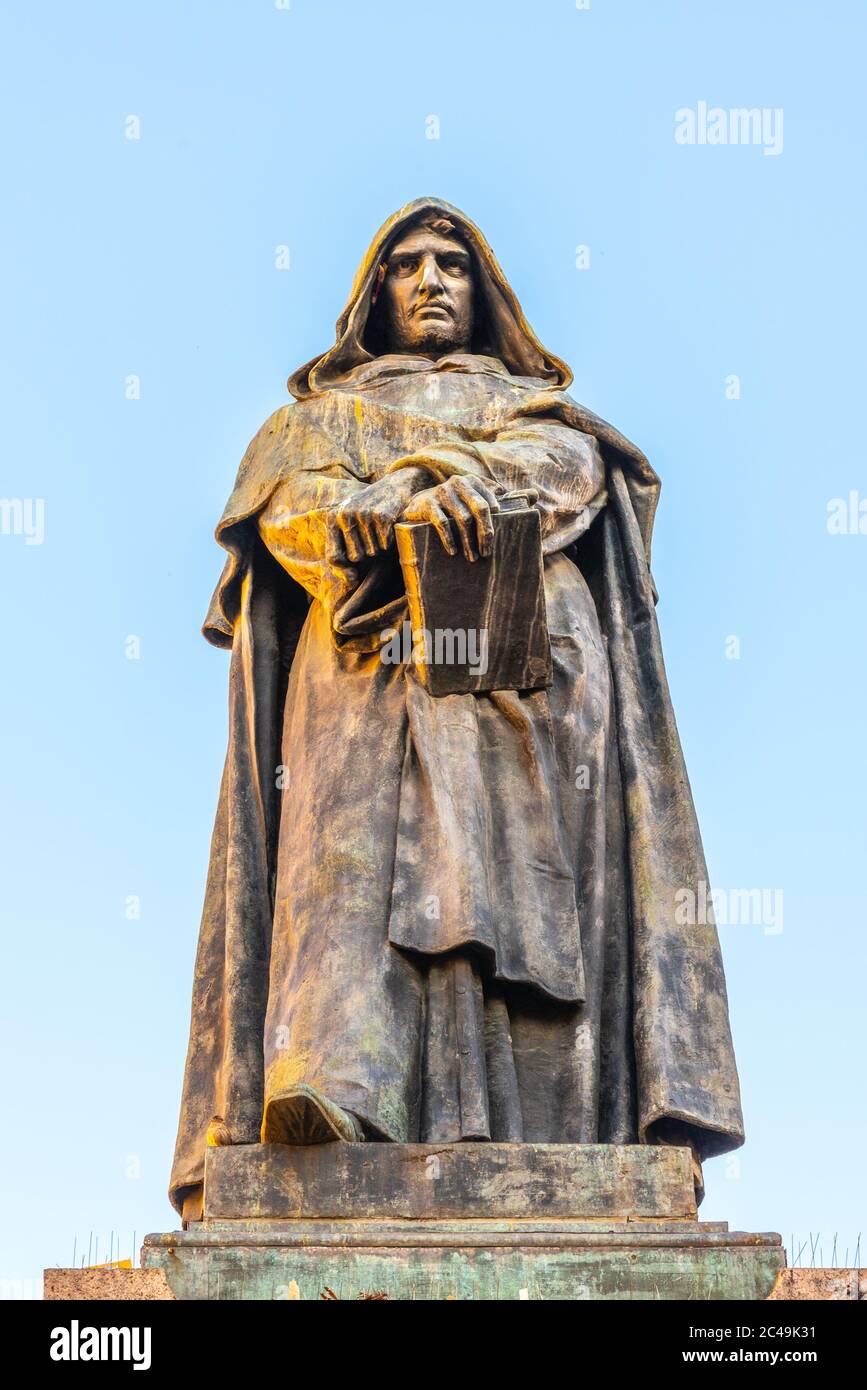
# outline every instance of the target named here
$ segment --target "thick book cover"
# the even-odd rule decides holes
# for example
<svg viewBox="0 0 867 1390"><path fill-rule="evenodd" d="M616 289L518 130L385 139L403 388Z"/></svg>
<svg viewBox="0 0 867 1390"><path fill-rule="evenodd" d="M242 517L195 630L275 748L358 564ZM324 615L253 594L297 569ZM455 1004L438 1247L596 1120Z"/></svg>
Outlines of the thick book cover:
<svg viewBox="0 0 867 1390"><path fill-rule="evenodd" d="M462 553L448 555L432 523L398 523L395 530L409 607L413 655L419 680L432 695L546 688L552 682L552 669L545 608L540 518L538 511L519 496L501 499L501 511L492 514L494 537L491 555L469 562Z"/></svg>

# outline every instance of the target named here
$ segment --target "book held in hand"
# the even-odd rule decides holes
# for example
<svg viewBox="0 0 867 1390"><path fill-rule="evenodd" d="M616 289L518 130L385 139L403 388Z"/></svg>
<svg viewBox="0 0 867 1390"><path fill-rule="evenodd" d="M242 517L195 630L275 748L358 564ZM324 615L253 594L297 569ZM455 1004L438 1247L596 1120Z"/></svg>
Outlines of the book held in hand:
<svg viewBox="0 0 867 1390"><path fill-rule="evenodd" d="M551 655L546 621L540 515L521 493L500 498L500 511L492 513L493 543L491 555L468 561L461 552L448 555L432 523L397 523L395 531L409 607L413 659L419 679L431 695L545 688L552 683Z"/></svg>

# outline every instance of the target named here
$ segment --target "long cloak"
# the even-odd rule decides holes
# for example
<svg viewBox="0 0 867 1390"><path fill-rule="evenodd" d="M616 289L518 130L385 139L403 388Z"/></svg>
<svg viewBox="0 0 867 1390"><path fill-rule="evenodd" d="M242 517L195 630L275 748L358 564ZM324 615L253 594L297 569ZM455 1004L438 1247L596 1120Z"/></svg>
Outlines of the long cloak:
<svg viewBox="0 0 867 1390"><path fill-rule="evenodd" d="M289 379L297 403L278 410L252 441L216 534L229 555L203 630L211 642L231 649L229 743L214 832L194 980L191 1030L170 1196L178 1211L202 1183L207 1124L219 1113L236 1144L277 1137L280 1126L267 1126L269 1098L328 1069L330 1098L361 1115L371 1136L409 1141L433 1137L656 1143L687 1135L704 1158L744 1142L723 970L715 925L690 921L681 904L706 898L707 872L662 661L648 558L660 482L639 449L568 396L569 369L539 345L485 240L463 213L427 198L402 209L379 230L359 270L332 349ZM563 507L553 486L547 495L546 588L550 626L560 590L570 592L571 637L580 629L590 680L557 688L568 704L549 711L556 729L583 717L591 767L590 818L559 776L557 811L512 805L518 782L496 803L496 779L478 749L502 746L498 730L517 727L523 749L543 724L513 692L490 698L496 716L444 718L445 706L478 697L423 698L403 679L401 720L387 724L384 699L371 701L344 745L298 746L292 735L318 729L316 703L336 698L335 676L379 667L381 633L403 610L382 565L362 574L322 566L316 533L322 507L406 461L407 439L434 480L462 471L491 477L492 467L557 467L563 440L601 468L605 485ZM493 798L494 821L558 824L579 857L573 890L584 910L572 938L553 832L541 846L551 894L531 896L504 926L502 903L488 903L493 935L447 935L432 942L413 937L400 897L415 866L412 852L394 858L392 899L384 923L366 921L367 946L339 934L352 915L352 877L370 861L356 852L369 826L368 854L417 842L429 818L391 780L377 777L384 737L398 737L428 772L414 783L434 789L448 738L479 776L475 798ZM476 340L466 358L400 361L377 353L373 300L377 269L391 241L417 214L430 208L450 217L471 250L479 293ZM293 987L282 905L305 899L292 870L304 862L305 823L291 798L297 769L310 787L317 757L325 788L353 779L358 816L342 839L349 860L332 879L342 892L321 914ZM279 497L289 498L292 562L263 542L263 517ZM510 890L524 891L513 866L540 863L513 833ZM365 1046L383 1072L378 1076L353 1074ZM338 663L331 671L309 660L315 643ZM534 749L535 766L544 770L552 750ZM468 414L464 385L483 406ZM417 387L432 390L428 408L420 408ZM543 799L552 777L543 774L535 787ZM607 733L594 752L591 724ZM372 1000L385 1008L371 1019L365 1012Z"/></svg>

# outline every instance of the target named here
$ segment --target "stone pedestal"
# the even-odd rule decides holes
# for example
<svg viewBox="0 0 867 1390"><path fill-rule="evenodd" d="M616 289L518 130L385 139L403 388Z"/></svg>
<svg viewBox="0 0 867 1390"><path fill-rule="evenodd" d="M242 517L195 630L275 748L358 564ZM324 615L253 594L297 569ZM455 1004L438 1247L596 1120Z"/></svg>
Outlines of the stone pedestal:
<svg viewBox="0 0 867 1390"><path fill-rule="evenodd" d="M730 1233L725 1223L698 1222L688 1150L670 1147L507 1144L408 1145L335 1143L305 1148L269 1145L209 1149L207 1157L203 1219L182 1232L146 1236L142 1254L143 1268L162 1271L174 1296L181 1299L533 1299L765 1299L785 1263L779 1235Z"/></svg>

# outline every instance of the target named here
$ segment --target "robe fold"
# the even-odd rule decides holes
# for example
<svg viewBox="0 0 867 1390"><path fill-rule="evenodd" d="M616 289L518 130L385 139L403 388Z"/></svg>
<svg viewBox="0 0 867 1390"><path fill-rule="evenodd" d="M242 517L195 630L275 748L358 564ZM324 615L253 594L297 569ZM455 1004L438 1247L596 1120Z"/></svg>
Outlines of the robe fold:
<svg viewBox="0 0 867 1390"><path fill-rule="evenodd" d="M214 833L194 981L191 1032L170 1194L176 1208L202 1183L206 1124L219 1113L237 1144L289 1138L292 1098L312 1091L355 1115L368 1137L401 1141L662 1142L679 1123L703 1156L724 1152L744 1140L717 929L681 923L678 894L708 879L664 671L648 557L659 479L633 444L567 396L568 369L538 344L480 232L454 210L484 293L483 335L470 352L431 359L369 352L365 332L375 274L386 244L420 208L448 206L422 199L386 223L362 264L332 350L290 379L297 401L276 411L251 443L216 536L230 554L205 624L206 637L231 649L229 744ZM401 577L393 553L351 565L326 560L324 511L399 467L426 468L433 482L461 473L536 492L541 515L546 609L555 677L549 690L433 697L416 681L411 663L384 659L385 643L407 612Z"/></svg>

